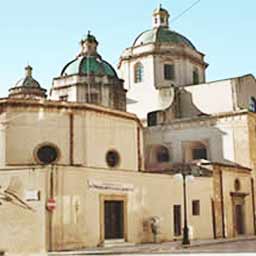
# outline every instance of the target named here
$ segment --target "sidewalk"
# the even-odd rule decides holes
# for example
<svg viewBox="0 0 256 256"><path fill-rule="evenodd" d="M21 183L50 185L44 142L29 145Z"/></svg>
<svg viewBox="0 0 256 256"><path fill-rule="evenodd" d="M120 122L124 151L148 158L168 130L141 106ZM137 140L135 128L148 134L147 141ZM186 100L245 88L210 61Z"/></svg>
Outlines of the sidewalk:
<svg viewBox="0 0 256 256"><path fill-rule="evenodd" d="M83 249L85 250L72 251L52 252L48 254L49 256L66 255L100 255L135 254L142 254L173 253L181 251L183 252L187 249L197 247L209 245L228 243L246 240L246 241L251 240L256 240L256 236L243 236L241 237L224 239L208 240L193 240L189 246L182 246L181 241L176 241L160 243L155 244L151 243L121 246L115 247L102 247Z"/></svg>

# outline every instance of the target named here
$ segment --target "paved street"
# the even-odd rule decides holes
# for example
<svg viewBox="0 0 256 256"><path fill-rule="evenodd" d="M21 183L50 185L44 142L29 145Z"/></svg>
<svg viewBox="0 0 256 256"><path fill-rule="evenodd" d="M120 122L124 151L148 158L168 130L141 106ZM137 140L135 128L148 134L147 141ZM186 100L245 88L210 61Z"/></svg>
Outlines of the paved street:
<svg viewBox="0 0 256 256"><path fill-rule="evenodd" d="M109 248L88 249L84 251L69 252L55 253L50 253L49 256L72 255L120 255L158 254L162 254L191 253L227 253L242 252L246 253L256 252L256 241L255 236L254 238L233 240L219 240L197 241L193 241L192 246L188 248L181 248L181 241L175 242L170 242L159 244L145 244L130 246L119 247Z"/></svg>

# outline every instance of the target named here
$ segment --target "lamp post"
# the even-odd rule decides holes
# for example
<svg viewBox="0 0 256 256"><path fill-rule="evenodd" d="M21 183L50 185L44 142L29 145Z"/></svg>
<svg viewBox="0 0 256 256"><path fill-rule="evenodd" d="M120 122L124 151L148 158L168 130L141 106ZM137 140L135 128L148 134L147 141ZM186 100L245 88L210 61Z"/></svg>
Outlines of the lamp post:
<svg viewBox="0 0 256 256"><path fill-rule="evenodd" d="M187 174L184 172L182 172L183 184L183 192L184 208L184 222L183 235L182 244L185 245L189 245L190 243L189 235L189 231L187 223L187 202L186 185L186 178Z"/></svg>
<svg viewBox="0 0 256 256"><path fill-rule="evenodd" d="M176 176L182 178L183 184L183 192L184 216L184 222L183 233L182 244L185 245L189 245L190 243L189 234L187 212L187 191L186 186L187 186L186 182L188 177L193 177L191 173L190 167L188 166L183 166L181 170L180 168L180 173Z"/></svg>

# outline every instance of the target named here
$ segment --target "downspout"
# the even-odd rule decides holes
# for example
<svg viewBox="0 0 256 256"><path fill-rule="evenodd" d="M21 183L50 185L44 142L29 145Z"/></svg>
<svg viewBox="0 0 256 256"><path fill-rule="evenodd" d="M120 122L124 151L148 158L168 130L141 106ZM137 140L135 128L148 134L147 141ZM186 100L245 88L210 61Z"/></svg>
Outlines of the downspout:
<svg viewBox="0 0 256 256"><path fill-rule="evenodd" d="M254 184L254 180L255 179L251 178L251 187L252 199L252 203L253 217L254 233L255 236L256 234L256 225L255 210L255 193Z"/></svg>
<svg viewBox="0 0 256 256"><path fill-rule="evenodd" d="M221 204L221 208L222 224L222 237L225 238L226 238L225 231L225 221L224 217L225 219L224 208L224 202L223 187L223 174L221 169L220 172L220 188Z"/></svg>
<svg viewBox="0 0 256 256"><path fill-rule="evenodd" d="M53 251L53 212L49 212L48 210L49 222L49 251ZM50 175L49 186L50 184L49 191L49 197L47 198L53 198L54 196L54 177L53 170L54 172L54 167L55 166L51 165L50 170Z"/></svg>
<svg viewBox="0 0 256 256"><path fill-rule="evenodd" d="M141 171L142 167L141 151L141 138L140 131L140 127L137 127L137 149L138 165L138 171Z"/></svg>
<svg viewBox="0 0 256 256"><path fill-rule="evenodd" d="M69 116L69 157L70 165L72 166L74 163L74 115L71 113Z"/></svg>

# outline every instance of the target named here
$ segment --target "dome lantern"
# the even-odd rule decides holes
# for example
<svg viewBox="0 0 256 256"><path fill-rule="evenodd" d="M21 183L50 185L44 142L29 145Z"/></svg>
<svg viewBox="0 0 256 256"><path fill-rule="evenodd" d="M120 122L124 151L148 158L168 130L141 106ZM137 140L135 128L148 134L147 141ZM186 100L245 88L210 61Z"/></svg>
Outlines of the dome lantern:
<svg viewBox="0 0 256 256"><path fill-rule="evenodd" d="M153 15L153 28L163 27L168 28L169 26L169 15L168 11L163 8L162 9L161 3L158 8L154 10Z"/></svg>
<svg viewBox="0 0 256 256"><path fill-rule="evenodd" d="M32 72L33 68L29 65L25 67L25 76L28 77L32 77Z"/></svg>
<svg viewBox="0 0 256 256"><path fill-rule="evenodd" d="M86 38L82 39L80 42L81 47L81 51L79 55L80 56L96 56L97 54L97 50L98 42L94 36L88 31Z"/></svg>

